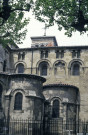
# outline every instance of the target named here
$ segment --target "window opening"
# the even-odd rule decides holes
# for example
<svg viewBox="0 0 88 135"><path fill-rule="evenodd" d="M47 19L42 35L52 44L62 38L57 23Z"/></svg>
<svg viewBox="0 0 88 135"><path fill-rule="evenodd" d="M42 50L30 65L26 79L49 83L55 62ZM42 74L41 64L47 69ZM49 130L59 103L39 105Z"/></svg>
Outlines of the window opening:
<svg viewBox="0 0 88 135"><path fill-rule="evenodd" d="M41 58L44 58L44 53L45 52L41 51Z"/></svg>
<svg viewBox="0 0 88 135"><path fill-rule="evenodd" d="M24 73L24 65L20 63L20 64L17 65L17 72L20 73Z"/></svg>
<svg viewBox="0 0 88 135"><path fill-rule="evenodd" d="M80 50L73 50L72 53L72 58L80 58Z"/></svg>
<svg viewBox="0 0 88 135"><path fill-rule="evenodd" d="M45 58L48 58L48 51L46 51L45 54Z"/></svg>
<svg viewBox="0 0 88 135"><path fill-rule="evenodd" d="M21 58L21 53L19 53L18 56L18 60L22 59Z"/></svg>
<svg viewBox="0 0 88 135"><path fill-rule="evenodd" d="M0 83L0 109L2 109L2 87Z"/></svg>
<svg viewBox="0 0 88 135"><path fill-rule="evenodd" d="M79 64L75 64L74 66L73 64L73 68L72 75L76 76L79 75L80 75L80 68Z"/></svg>
<svg viewBox="0 0 88 135"><path fill-rule="evenodd" d="M21 93L17 93L15 96L15 99L14 110L22 110L22 103L23 95Z"/></svg>
<svg viewBox="0 0 88 135"><path fill-rule="evenodd" d="M47 76L47 65L42 65L41 68L40 75L45 76Z"/></svg>
<svg viewBox="0 0 88 135"><path fill-rule="evenodd" d="M48 51L47 51L43 50L45 51L41 51L41 58L48 58Z"/></svg>
<svg viewBox="0 0 88 135"><path fill-rule="evenodd" d="M23 52L22 55L22 60L26 59L25 58L25 52Z"/></svg>
<svg viewBox="0 0 88 135"><path fill-rule="evenodd" d="M6 60L4 60L3 67L3 72L7 71L6 70Z"/></svg>
<svg viewBox="0 0 88 135"><path fill-rule="evenodd" d="M57 49L56 54L56 58L63 58L64 56L64 51L63 50L59 51Z"/></svg>
<svg viewBox="0 0 88 135"><path fill-rule="evenodd" d="M54 118L58 118L59 116L59 101L58 100L54 100L53 102L52 113L52 117Z"/></svg>

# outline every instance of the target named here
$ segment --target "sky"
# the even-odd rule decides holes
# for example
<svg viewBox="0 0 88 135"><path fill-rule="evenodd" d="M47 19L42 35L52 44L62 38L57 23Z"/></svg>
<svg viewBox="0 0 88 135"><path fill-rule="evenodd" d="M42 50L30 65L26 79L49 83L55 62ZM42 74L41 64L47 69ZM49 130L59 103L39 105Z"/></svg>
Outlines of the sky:
<svg viewBox="0 0 88 135"><path fill-rule="evenodd" d="M51 27L46 30L46 36L55 36L58 44L58 46L73 46L73 45L77 46L81 45L80 46L84 45L88 45L88 37L87 35L88 33L86 33L82 35L81 36L79 32L74 32L72 36L73 37L66 37L68 36L64 34L64 30L60 31L59 32L58 28L56 24L55 25ZM27 33L25 40L24 40L22 45L19 45L20 48L26 48L31 47L31 37L36 36L44 36L45 29L44 31L45 24L40 22L35 19L31 12L29 13L28 13L24 16L28 17L28 16L30 17L30 21L27 27L28 32Z"/></svg>

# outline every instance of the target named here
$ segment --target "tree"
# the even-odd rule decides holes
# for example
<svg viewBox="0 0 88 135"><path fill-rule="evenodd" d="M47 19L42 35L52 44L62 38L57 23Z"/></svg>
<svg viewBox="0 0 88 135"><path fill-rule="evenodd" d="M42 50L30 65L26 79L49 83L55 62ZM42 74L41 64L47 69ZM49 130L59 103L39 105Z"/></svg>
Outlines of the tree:
<svg viewBox="0 0 88 135"><path fill-rule="evenodd" d="M0 5L0 44L1 42L3 46L6 46L9 42L9 44L13 44L16 45L13 43L21 43L21 39L24 39L26 35L27 30L25 29L27 28L23 28L29 23L29 19L24 18L25 11L29 11L31 7L32 0L29 0L29 2L22 0L1 0Z"/></svg>
<svg viewBox="0 0 88 135"><path fill-rule="evenodd" d="M44 22L47 26L47 27L50 26L54 25L54 23L57 23L59 31L60 29L61 31L63 27L66 31L65 34L69 36L72 36L72 32L75 31L79 31L81 33L86 33L84 32L88 31L88 1L86 0L36 0L34 8L36 18L40 21Z"/></svg>
<svg viewBox="0 0 88 135"><path fill-rule="evenodd" d="M29 0L29 2L22 0L1 0L0 3L0 26L2 26L5 22L6 21L9 19L11 13L15 11L29 11L31 6L32 0Z"/></svg>

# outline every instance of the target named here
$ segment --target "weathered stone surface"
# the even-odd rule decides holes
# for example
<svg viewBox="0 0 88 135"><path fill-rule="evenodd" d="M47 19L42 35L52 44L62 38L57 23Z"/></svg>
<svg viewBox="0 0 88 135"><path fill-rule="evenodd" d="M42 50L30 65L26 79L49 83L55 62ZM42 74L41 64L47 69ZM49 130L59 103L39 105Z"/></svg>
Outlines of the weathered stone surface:
<svg viewBox="0 0 88 135"><path fill-rule="evenodd" d="M39 119L43 112L41 105L44 103L40 97L41 97L45 96L46 100L50 98L54 97L58 95L65 100L68 100L65 98L68 98L70 103L76 103L75 102L77 98L78 102L76 102L77 105L78 103L79 109L79 118L82 120L86 119L87 121L88 119L88 46L59 47L60 46L54 45L56 46L41 47L37 47L21 49L19 48L14 49L10 49L10 48L5 51L4 51L1 46L0 55L0 61L1 59L0 66L0 70L2 74L0 74L0 83L3 87L3 91L2 95L3 107L5 111L6 105L5 101L6 101L5 97L10 95L9 94L11 93L11 100L9 99L11 103L10 114L11 117L19 117L21 116L25 118L28 117ZM56 87L55 87L48 89L42 93L42 80L37 78L30 78L30 80L27 76L25 77L15 77L11 74L17 73L17 65L21 62L24 66L24 73L22 74L30 75L28 74L39 75L40 77L40 66L39 68L41 62L47 62L48 64L48 71L47 76L42 76L46 78L46 83L45 81L44 85L51 84L64 84L64 89L62 86L61 90L59 86L56 90ZM19 91L23 93L23 108L22 112L18 111L18 112L15 111L13 106L15 93ZM72 73L72 64L74 63L76 62L80 63L80 75L78 76L73 76ZM61 102L60 111L64 113L60 116L65 118L66 113L66 106ZM78 51L80 51L80 57L74 56L76 57L72 58L72 52L73 50ZM60 57L56 58L56 55L57 49L60 53L63 49L64 53L64 57ZM42 40L33 41L33 44L37 43L42 44L40 43L48 42L48 37L46 41L45 37L44 39L41 38ZM76 94L75 88L69 88L65 87L65 84L76 86L79 90L78 94L77 92ZM41 51L48 51L48 55L47 59L46 57L41 58ZM3 63L5 59L7 62L6 67L6 71L3 73ZM18 55L19 53L23 54L24 51L25 55L24 59L20 58L21 59L18 59ZM35 108L39 111L37 112L32 110ZM37 107L37 104L40 104L39 109ZM11 75L7 75L7 72L11 73L9 74ZM58 63L63 63L59 66ZM39 97L37 98L33 98L35 97ZM38 114L34 116L34 114ZM52 42L54 43L53 39ZM33 94L34 97L32 97ZM64 112L62 111L65 110Z"/></svg>

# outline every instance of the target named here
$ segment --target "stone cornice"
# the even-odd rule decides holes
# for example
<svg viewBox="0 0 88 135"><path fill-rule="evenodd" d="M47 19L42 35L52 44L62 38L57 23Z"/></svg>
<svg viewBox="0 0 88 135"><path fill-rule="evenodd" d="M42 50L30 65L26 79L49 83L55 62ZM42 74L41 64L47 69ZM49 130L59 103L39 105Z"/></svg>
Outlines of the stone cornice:
<svg viewBox="0 0 88 135"><path fill-rule="evenodd" d="M22 78L23 77L36 79L42 81L43 83L47 80L46 79L40 76L28 74L18 74L12 73L14 74L2 73L4 72L0 73L0 75L14 78L20 78L21 77Z"/></svg>
<svg viewBox="0 0 88 135"><path fill-rule="evenodd" d="M84 45L80 46L82 45L78 46L73 45L75 46L62 46L48 47L40 47L26 48L21 48L11 49L12 52L16 52L25 51L29 51L40 50L44 49L42 50L46 49L44 50L49 49L54 49L58 50L59 49L64 49L62 50L66 49L70 49L73 50L74 49L79 50L84 49L88 49L88 46L85 45L83 46Z"/></svg>

